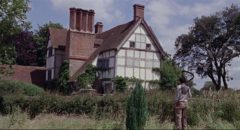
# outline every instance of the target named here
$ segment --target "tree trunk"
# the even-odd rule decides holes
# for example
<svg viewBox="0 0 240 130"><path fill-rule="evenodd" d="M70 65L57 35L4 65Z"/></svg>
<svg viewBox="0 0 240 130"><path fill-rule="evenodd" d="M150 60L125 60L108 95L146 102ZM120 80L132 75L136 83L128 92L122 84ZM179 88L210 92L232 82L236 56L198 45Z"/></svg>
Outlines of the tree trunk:
<svg viewBox="0 0 240 130"><path fill-rule="evenodd" d="M224 89L228 89L228 86L226 78L226 70L224 65L223 69L222 80L223 80L224 88Z"/></svg>

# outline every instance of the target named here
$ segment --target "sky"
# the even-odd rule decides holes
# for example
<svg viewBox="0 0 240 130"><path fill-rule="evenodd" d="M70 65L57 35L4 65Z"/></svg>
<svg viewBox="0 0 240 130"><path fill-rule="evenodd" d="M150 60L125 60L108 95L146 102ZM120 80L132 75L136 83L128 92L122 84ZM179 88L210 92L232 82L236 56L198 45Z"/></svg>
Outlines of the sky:
<svg viewBox="0 0 240 130"><path fill-rule="evenodd" d="M115 26L131 21L133 18L133 5L137 3L145 5L145 19L152 28L157 36L164 50L168 53L172 55L175 53L174 46L175 39L180 35L188 32L190 27L193 25L193 21L196 17L200 17L203 15L207 16L213 14L218 11L220 11L227 7L231 6L233 4L240 5L240 0L31 0L30 5L31 9L28 14L28 20L32 22L33 30L38 28L38 26L50 21L55 22L62 24L65 28L69 28L69 8L72 7L87 9L91 9L95 10L95 22L102 22L104 25L104 29L105 31ZM229 82L229 86L236 89L240 89L240 68L238 65L240 62L240 58L233 60L232 65L229 69L229 74L235 79ZM196 88L201 88L207 79L203 79L196 77L194 81L197 85Z"/></svg>

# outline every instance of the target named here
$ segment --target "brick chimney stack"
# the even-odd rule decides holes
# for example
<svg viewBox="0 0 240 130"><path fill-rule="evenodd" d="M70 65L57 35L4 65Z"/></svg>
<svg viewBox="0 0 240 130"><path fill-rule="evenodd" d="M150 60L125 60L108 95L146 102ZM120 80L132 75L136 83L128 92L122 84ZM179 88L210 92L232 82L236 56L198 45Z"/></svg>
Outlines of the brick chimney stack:
<svg viewBox="0 0 240 130"><path fill-rule="evenodd" d="M134 13L134 21L135 21L142 18L143 20L144 18L144 5L139 4L135 4L133 5Z"/></svg>
<svg viewBox="0 0 240 130"><path fill-rule="evenodd" d="M94 16L94 10L87 10L72 8L70 8L70 29L79 31L84 32L93 33Z"/></svg>
<svg viewBox="0 0 240 130"><path fill-rule="evenodd" d="M95 33L102 33L103 31L103 26L102 22L97 22L95 25Z"/></svg>

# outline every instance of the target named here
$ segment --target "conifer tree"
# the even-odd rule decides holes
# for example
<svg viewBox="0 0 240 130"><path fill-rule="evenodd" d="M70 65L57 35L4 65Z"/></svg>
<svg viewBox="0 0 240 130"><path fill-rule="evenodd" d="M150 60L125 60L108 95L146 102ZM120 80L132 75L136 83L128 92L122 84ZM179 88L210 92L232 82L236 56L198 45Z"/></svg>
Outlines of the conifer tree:
<svg viewBox="0 0 240 130"><path fill-rule="evenodd" d="M144 89L143 88L141 84L142 83L137 82L133 91L129 99L128 98L127 106L127 110L126 125L127 129L130 130L143 129L146 123L147 118L148 114L147 107L147 102Z"/></svg>

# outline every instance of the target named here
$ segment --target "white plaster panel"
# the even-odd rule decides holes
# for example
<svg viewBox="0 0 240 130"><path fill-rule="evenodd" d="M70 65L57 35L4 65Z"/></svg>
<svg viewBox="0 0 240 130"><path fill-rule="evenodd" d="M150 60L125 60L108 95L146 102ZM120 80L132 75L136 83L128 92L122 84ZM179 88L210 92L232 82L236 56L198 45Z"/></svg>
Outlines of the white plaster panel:
<svg viewBox="0 0 240 130"><path fill-rule="evenodd" d="M120 65L125 65L125 58L117 58L117 64Z"/></svg>
<svg viewBox="0 0 240 130"><path fill-rule="evenodd" d="M145 43L141 43L140 45L140 49L146 49L146 44Z"/></svg>
<svg viewBox="0 0 240 130"><path fill-rule="evenodd" d="M136 40L137 42L141 42L141 35L139 34L135 34Z"/></svg>
<svg viewBox="0 0 240 130"><path fill-rule="evenodd" d="M140 26L141 34L147 34L145 30L142 26Z"/></svg>
<svg viewBox="0 0 240 130"><path fill-rule="evenodd" d="M140 37L140 41L145 43L146 41L146 36L145 35L141 35Z"/></svg>
<svg viewBox="0 0 240 130"><path fill-rule="evenodd" d="M141 47L141 43L139 42L135 42L135 48L136 48L140 49Z"/></svg>
<svg viewBox="0 0 240 130"><path fill-rule="evenodd" d="M141 32L139 25L135 31L135 33L141 33Z"/></svg>
<svg viewBox="0 0 240 130"><path fill-rule="evenodd" d="M145 60L141 60L140 63L140 67L145 67Z"/></svg>
<svg viewBox="0 0 240 130"><path fill-rule="evenodd" d="M126 61L126 65L131 66L132 66L134 61L132 61L134 60L129 58L125 60L128 60Z"/></svg>
<svg viewBox="0 0 240 130"><path fill-rule="evenodd" d="M150 69L146 69L146 80L152 80L152 70Z"/></svg>
<svg viewBox="0 0 240 130"><path fill-rule="evenodd" d="M124 45L122 46L125 47L129 48L130 47L129 42L130 41L126 41Z"/></svg>
<svg viewBox="0 0 240 130"><path fill-rule="evenodd" d="M92 65L97 66L97 61L98 57L97 57L93 60Z"/></svg>
<svg viewBox="0 0 240 130"><path fill-rule="evenodd" d="M129 39L131 41L135 41L135 35L133 33Z"/></svg>
<svg viewBox="0 0 240 130"><path fill-rule="evenodd" d="M153 73L153 80L159 80L159 76L155 73Z"/></svg>
<svg viewBox="0 0 240 130"><path fill-rule="evenodd" d="M154 61L154 63L153 67L158 68L160 67L160 62L158 61Z"/></svg>
<svg viewBox="0 0 240 130"><path fill-rule="evenodd" d="M145 53L146 52L142 51L140 53L140 58L145 58Z"/></svg>
<svg viewBox="0 0 240 130"><path fill-rule="evenodd" d="M146 43L152 44L150 43L152 43L147 35L146 39Z"/></svg>
<svg viewBox="0 0 240 130"><path fill-rule="evenodd" d="M118 53L118 56L125 56L125 50L121 49Z"/></svg>
<svg viewBox="0 0 240 130"><path fill-rule="evenodd" d="M120 76L125 77L124 72L124 67L119 67L118 65L116 72L117 74L116 75Z"/></svg>
<svg viewBox="0 0 240 130"><path fill-rule="evenodd" d="M159 59L157 53L155 53L154 52L153 57L155 60L158 59Z"/></svg>
<svg viewBox="0 0 240 130"><path fill-rule="evenodd" d="M146 61L146 67L148 68L152 68L153 66L153 62L151 61Z"/></svg>
<svg viewBox="0 0 240 130"><path fill-rule="evenodd" d="M129 57L133 57L134 55L134 51L132 50L127 50L127 56Z"/></svg>
<svg viewBox="0 0 240 130"><path fill-rule="evenodd" d="M53 68L54 66L54 56L49 57L47 58L46 67L49 68Z"/></svg>
<svg viewBox="0 0 240 130"><path fill-rule="evenodd" d="M134 57L137 58L141 57L140 56L140 52L139 51L135 51Z"/></svg>
<svg viewBox="0 0 240 130"><path fill-rule="evenodd" d="M153 57L153 52L146 52L146 58L149 59L153 59L154 55Z"/></svg>
<svg viewBox="0 0 240 130"><path fill-rule="evenodd" d="M140 79L145 80L145 69L140 69Z"/></svg>
<svg viewBox="0 0 240 130"><path fill-rule="evenodd" d="M54 79L54 69L51 69L51 74L52 72L51 76L51 79Z"/></svg>
<svg viewBox="0 0 240 130"><path fill-rule="evenodd" d="M133 77L133 68L129 67L126 67L126 77Z"/></svg>
<svg viewBox="0 0 240 130"><path fill-rule="evenodd" d="M134 68L134 77L136 78L140 78L139 73L140 73L140 69L138 68Z"/></svg>
<svg viewBox="0 0 240 130"><path fill-rule="evenodd" d="M139 59L135 59L134 61L134 65L135 67L139 67L140 65L140 60Z"/></svg>

